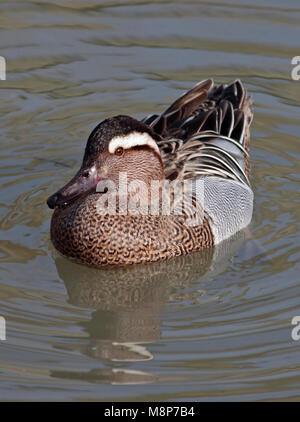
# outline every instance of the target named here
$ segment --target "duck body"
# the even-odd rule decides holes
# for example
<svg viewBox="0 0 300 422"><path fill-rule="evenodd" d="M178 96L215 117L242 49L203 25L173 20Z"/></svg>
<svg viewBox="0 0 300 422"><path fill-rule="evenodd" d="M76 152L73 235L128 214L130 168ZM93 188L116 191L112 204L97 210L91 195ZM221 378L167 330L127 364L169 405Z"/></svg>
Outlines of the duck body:
<svg viewBox="0 0 300 422"><path fill-rule="evenodd" d="M48 199L49 208L54 208L51 223L51 239L56 249L65 256L90 266L120 265L159 261L214 246L248 225L252 218L253 196L249 181L249 127L252 119L251 102L240 81L214 87L211 79L200 83L177 100L162 114L149 116L140 122L128 116L117 116L102 122L93 131L88 140L81 168L70 182ZM183 188L186 182L189 187L189 206L181 206L186 192ZM172 186L169 202L163 199L170 193L169 185ZM126 185L121 185L121 176L126 176ZM167 211L163 208L162 203L168 203ZM155 202L154 213L152 206Z"/></svg>

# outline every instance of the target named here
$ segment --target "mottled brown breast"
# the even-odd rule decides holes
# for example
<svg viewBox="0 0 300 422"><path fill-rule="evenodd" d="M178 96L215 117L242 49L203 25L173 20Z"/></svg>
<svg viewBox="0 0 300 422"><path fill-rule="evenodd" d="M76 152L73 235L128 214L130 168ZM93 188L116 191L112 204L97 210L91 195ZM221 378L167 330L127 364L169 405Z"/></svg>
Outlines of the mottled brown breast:
<svg viewBox="0 0 300 422"><path fill-rule="evenodd" d="M184 216L123 215L100 215L97 209L97 200L100 195L96 194L65 207L56 208L53 214L51 222L51 239L56 249L64 255L75 260L92 266L99 267L106 265L119 265L152 262L168 259L172 257L183 255L213 246L213 235L207 219L204 218L203 224L195 227L190 227L186 224Z"/></svg>

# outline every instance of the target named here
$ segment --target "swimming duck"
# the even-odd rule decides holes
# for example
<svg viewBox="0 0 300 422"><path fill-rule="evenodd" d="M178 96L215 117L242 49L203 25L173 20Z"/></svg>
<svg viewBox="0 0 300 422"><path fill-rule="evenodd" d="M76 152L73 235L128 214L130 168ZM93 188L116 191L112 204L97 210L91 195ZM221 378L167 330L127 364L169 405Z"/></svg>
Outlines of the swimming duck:
<svg viewBox="0 0 300 422"><path fill-rule="evenodd" d="M81 167L71 181L47 199L47 205L54 210L51 222L51 241L61 254L78 262L97 267L153 262L186 254L216 245L248 225L252 217L253 195L249 180L249 128L252 120L251 99L239 79L228 85L215 86L210 78L199 83L179 98L162 114L153 114L139 121L129 116L119 115L102 121L91 133L87 142ZM188 197L187 206L182 206L181 199ZM187 182L189 187L187 195L183 187ZM167 194L171 198L165 202ZM166 202L170 207L164 208Z"/></svg>

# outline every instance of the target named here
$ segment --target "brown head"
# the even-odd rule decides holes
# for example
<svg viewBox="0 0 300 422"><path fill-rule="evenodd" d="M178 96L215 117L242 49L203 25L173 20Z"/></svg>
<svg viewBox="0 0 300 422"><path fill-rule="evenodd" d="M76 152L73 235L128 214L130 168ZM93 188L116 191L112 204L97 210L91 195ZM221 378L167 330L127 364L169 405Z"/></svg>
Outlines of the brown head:
<svg viewBox="0 0 300 422"><path fill-rule="evenodd" d="M99 182L107 180L114 182L117 188L119 181L119 174L125 172L127 176L128 183L134 180L138 180L146 183L149 187L152 180L162 180L164 177L164 171L162 161L157 144L159 137L146 125L128 116L122 116L120 115L103 121L93 130L88 139L81 168L79 170L70 182L48 198L47 203L50 208L54 208L57 206L67 205L76 200L89 194L95 193Z"/></svg>

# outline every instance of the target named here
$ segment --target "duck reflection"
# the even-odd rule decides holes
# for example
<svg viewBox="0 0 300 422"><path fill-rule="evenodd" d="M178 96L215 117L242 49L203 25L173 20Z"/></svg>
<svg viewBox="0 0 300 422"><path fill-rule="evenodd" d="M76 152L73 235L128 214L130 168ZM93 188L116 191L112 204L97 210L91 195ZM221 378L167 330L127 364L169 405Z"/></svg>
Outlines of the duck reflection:
<svg viewBox="0 0 300 422"><path fill-rule="evenodd" d="M224 271L234 255L244 242L244 234L240 233L218 246L189 255L162 262L115 268L99 269L89 268L72 262L60 256L56 257L55 261L58 273L65 284L71 304L83 308L93 309L90 321L80 323L89 336L89 342L82 352L90 357L98 359L112 368L94 370L87 374L78 374L55 371L52 375L61 377L87 379L93 382L128 383L151 382L155 377L144 372L130 370L126 368L120 370L120 364L128 366L129 362L148 361L154 357L146 346L160 340L160 313L166 303L178 300L187 300L199 291L199 286L205 287L205 283L213 276Z"/></svg>

